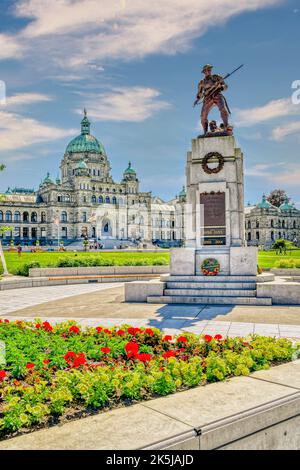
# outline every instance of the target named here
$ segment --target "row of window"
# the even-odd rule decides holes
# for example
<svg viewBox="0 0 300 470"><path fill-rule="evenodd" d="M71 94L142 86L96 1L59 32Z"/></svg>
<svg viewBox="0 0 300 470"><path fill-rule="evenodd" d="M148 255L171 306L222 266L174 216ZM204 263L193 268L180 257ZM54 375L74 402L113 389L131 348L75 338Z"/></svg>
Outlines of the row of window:
<svg viewBox="0 0 300 470"><path fill-rule="evenodd" d="M284 232L279 232L278 234L278 238L280 239L282 238L286 239L286 233ZM270 235L270 239L273 241L275 241L275 235L273 231L271 231ZM258 240L260 240L260 232L258 231L256 231L255 235L255 239ZM252 241L252 236L251 232L248 232L247 239L248 241Z"/></svg>
<svg viewBox="0 0 300 470"><path fill-rule="evenodd" d="M277 228L284 228L288 229L288 223L286 226L285 220L281 221L279 219ZM276 228L274 224L274 220L272 219L271 218L270 225L272 228ZM249 220L246 225L246 228L251 229L251 221ZM297 227L296 221L294 220L291 228L296 229ZM255 226L255 228L259 228L260 226L259 221L256 221Z"/></svg>
<svg viewBox="0 0 300 470"><path fill-rule="evenodd" d="M15 222L31 222L33 223L38 222L38 216L36 212L33 212L30 214L26 211L22 213L18 211L14 212L14 215L11 211L7 210L4 215L2 211L0 211L0 222L10 222L14 221ZM46 222L46 213L42 211L41 216L41 222Z"/></svg>

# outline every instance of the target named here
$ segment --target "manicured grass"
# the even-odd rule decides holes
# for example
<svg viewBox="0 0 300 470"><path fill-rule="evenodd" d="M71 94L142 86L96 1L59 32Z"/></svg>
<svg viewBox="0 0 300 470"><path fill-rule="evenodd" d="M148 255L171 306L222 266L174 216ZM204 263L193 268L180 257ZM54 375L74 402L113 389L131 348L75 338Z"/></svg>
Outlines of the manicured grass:
<svg viewBox="0 0 300 470"><path fill-rule="evenodd" d="M258 257L258 264L262 269L267 268L272 268L276 267L276 263L282 260L289 260L291 259L299 262L300 264L300 249L293 249L291 250L287 250L286 254L276 254L276 251L272 250L268 251L260 251Z"/></svg>
<svg viewBox="0 0 300 470"><path fill-rule="evenodd" d="M99 258L104 261L112 262L116 265L122 265L127 264L130 262L135 263L144 262L150 265L157 259L164 261L167 265L169 262L169 252L163 252L154 253L138 252L93 252L89 253L81 252L77 253L71 252L48 252L28 253L24 253L19 257L17 253L11 252L6 252L5 257L9 272L15 275L20 267L25 264L35 262L39 262L41 267L52 267L56 266L59 259L66 258L71 259L86 258ZM3 271L1 266L0 274Z"/></svg>
<svg viewBox="0 0 300 470"><path fill-rule="evenodd" d="M0 340L5 343L6 358L0 357L0 436L4 437L15 432L53 424L67 419L84 415L123 404L127 405L137 401L171 393L211 382L221 381L232 376L245 376L256 370L265 369L274 364L290 361L298 355L299 347L283 337L279 339L254 335L247 338L222 338L221 334L213 337L209 335L201 336L184 332L174 337L167 335L155 328L135 328L125 325L108 329L100 327L84 328L72 321L54 325L47 322L32 322L0 320Z"/></svg>
<svg viewBox="0 0 300 470"><path fill-rule="evenodd" d="M132 262L132 264L141 262L142 263L151 265L156 259L163 260L167 265L169 262L169 252L163 252L154 253L140 252L81 252L76 253L72 252L52 252L30 253L22 253L20 258L17 253L12 253L6 252L5 256L8 266L9 272L15 274L19 268L25 264L33 262L39 262L42 267L55 267L59 259L65 258L72 259L85 258L83 259L94 258L99 258L105 262L112 263L116 265L125 265ZM260 251L258 257L258 265L262 268L274 268L278 261L292 259L300 263L300 249L293 249L292 251L288 250L286 254L277 255L274 250L266 251ZM0 267L0 275L3 271L1 265Z"/></svg>

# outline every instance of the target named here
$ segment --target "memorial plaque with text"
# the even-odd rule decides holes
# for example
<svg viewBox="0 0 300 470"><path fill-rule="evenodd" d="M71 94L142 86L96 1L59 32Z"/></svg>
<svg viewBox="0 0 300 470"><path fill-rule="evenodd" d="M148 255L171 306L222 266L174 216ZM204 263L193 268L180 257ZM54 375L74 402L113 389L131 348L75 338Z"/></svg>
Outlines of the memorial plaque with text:
<svg viewBox="0 0 300 470"><path fill-rule="evenodd" d="M200 203L202 206L202 211L204 208L204 226L202 236L204 245L226 245L226 226L225 203L225 192L220 192L216 193L212 192L210 193L202 193L200 196Z"/></svg>

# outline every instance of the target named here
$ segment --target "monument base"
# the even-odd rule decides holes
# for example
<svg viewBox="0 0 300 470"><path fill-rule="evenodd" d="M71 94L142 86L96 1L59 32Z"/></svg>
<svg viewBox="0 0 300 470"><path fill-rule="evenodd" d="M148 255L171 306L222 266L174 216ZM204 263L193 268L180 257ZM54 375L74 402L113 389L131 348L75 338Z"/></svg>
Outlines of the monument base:
<svg viewBox="0 0 300 470"><path fill-rule="evenodd" d="M171 249L170 258L170 275L204 276L201 268L206 259L216 259L218 262L220 267L219 274L229 276L241 275L250 276L256 276L257 272L257 247L244 247L240 246L236 247L204 247L199 249L193 248L177 248Z"/></svg>

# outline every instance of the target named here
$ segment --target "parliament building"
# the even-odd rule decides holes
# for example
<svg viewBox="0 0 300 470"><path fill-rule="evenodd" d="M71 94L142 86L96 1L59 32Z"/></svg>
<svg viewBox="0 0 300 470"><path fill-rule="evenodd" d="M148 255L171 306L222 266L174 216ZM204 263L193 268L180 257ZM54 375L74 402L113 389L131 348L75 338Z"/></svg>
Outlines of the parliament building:
<svg viewBox="0 0 300 470"><path fill-rule="evenodd" d="M4 243L12 240L16 243L34 244L37 240L42 244L55 244L63 242L67 245L87 239L100 240L105 247L114 247L119 241L148 242L159 241L175 245L180 243L184 236L183 212L186 194L184 188L173 200L166 202L148 192L140 192L138 175L130 163L124 172L121 183L116 183L111 176L111 166L103 145L90 132L90 122L85 111L81 124L81 133L68 144L60 165L60 178L52 179L48 173L40 185L37 191L23 188L9 188L1 198L0 207L0 224L12 228L2 236Z"/></svg>

